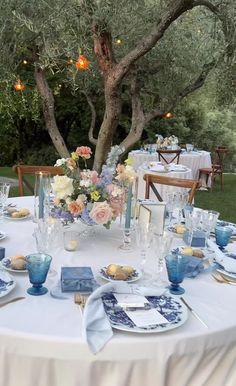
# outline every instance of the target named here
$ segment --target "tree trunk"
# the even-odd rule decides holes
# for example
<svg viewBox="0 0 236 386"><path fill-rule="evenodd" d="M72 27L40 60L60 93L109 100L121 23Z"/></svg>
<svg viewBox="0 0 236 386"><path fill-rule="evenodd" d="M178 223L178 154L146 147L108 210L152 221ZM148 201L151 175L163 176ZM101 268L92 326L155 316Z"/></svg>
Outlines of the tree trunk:
<svg viewBox="0 0 236 386"><path fill-rule="evenodd" d="M35 68L35 78L38 90L41 96L43 104L43 113L45 121L46 127L53 143L57 151L62 158L66 158L70 156L64 141L58 129L55 117L54 108L54 98L52 93L48 85L45 74L44 70L37 66Z"/></svg>
<svg viewBox="0 0 236 386"><path fill-rule="evenodd" d="M110 87L109 80L105 81L105 89L104 87L105 95L105 109L104 118L98 136L96 149L93 168L99 172L101 171L101 168L107 157L107 155L111 147L114 134L118 125L119 119L121 112L121 94L120 87L116 87L114 88Z"/></svg>

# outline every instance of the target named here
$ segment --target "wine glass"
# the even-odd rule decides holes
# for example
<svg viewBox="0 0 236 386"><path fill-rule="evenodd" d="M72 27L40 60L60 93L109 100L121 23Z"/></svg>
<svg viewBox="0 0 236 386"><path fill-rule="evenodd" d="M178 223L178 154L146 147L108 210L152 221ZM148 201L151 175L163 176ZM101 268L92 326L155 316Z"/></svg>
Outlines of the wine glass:
<svg viewBox="0 0 236 386"><path fill-rule="evenodd" d="M145 272L145 268L147 261L147 255L148 249L150 246L153 234L152 235L152 230L150 224L144 223L140 223L135 226L136 243L140 251L141 259L140 265L143 276L144 281L150 278L152 276Z"/></svg>
<svg viewBox="0 0 236 386"><path fill-rule="evenodd" d="M10 188L10 184L8 183L0 183L0 219L1 223L3 219L4 209L5 205L8 198Z"/></svg>
<svg viewBox="0 0 236 386"><path fill-rule="evenodd" d="M166 285L166 281L163 280L164 258L169 252L172 242L173 238L168 232L161 235L154 232L153 233L153 241L154 251L155 263L156 269L153 270L153 276L151 282L152 286L158 287L162 287Z"/></svg>
<svg viewBox="0 0 236 386"><path fill-rule="evenodd" d="M27 256L26 257L26 267L28 271L30 283L32 284L32 287L28 288L27 291L30 295L34 295L37 296L45 294L49 291L47 288L43 286L43 284L46 280L47 275L49 270L52 258L52 257L46 254L41 253L37 253L35 254L31 254Z"/></svg>
<svg viewBox="0 0 236 386"><path fill-rule="evenodd" d="M171 253L173 254L170 254L165 257L166 265L168 276L168 278L171 283L172 284L168 287L170 292L171 293L177 295L183 294L186 291L178 284L182 283L183 279L184 279L187 260L186 256L184 256L177 254Z"/></svg>

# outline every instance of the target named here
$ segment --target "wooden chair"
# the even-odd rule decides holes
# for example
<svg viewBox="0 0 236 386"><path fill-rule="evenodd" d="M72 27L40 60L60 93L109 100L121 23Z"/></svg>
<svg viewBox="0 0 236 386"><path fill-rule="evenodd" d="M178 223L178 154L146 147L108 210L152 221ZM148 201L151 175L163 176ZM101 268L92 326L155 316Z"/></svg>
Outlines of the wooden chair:
<svg viewBox="0 0 236 386"><path fill-rule="evenodd" d="M206 186L208 183L208 181L211 176L211 186L210 188L212 191L215 180L215 179L218 175L220 178L221 185L221 189L223 192L224 184L224 177L223 173L224 169L224 163L225 157L228 153L228 149L224 146L220 146L215 149L216 161L215 163L214 161L211 168L200 168L199 171L199 180L204 174L206 177Z"/></svg>
<svg viewBox="0 0 236 386"><path fill-rule="evenodd" d="M189 196L188 201L191 205L196 191L201 185L199 181L198 180L186 179L175 178L169 177L150 174L145 174L144 177L143 177L146 183L145 192L145 198L148 199L150 195L150 187L154 193L159 201L163 201L163 200L154 184L158 184L163 185L185 188L189 189L188 194L189 192Z"/></svg>
<svg viewBox="0 0 236 386"><path fill-rule="evenodd" d="M46 172L51 174L52 175L63 175L64 171L59 167L47 166L38 166L26 165L22 165L18 164L20 165L15 165L12 167L13 171L17 174L18 178L19 186L19 194L20 196L24 196L24 186L28 188L31 193L34 194L34 186L32 186L32 182L30 183L25 177L25 175L30 175L34 176L36 172Z"/></svg>
<svg viewBox="0 0 236 386"><path fill-rule="evenodd" d="M158 156L158 160L161 161L163 161L167 164L169 164L175 161L176 164L179 164L179 158L181 153L181 149L175 150L169 150L157 149ZM170 158L169 156L170 154Z"/></svg>

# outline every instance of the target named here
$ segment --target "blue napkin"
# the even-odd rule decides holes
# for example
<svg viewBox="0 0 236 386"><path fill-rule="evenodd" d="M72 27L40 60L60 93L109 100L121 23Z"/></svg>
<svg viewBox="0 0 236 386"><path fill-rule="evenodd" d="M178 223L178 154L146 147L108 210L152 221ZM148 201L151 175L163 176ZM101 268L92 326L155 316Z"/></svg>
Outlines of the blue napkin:
<svg viewBox="0 0 236 386"><path fill-rule="evenodd" d="M83 318L83 325L82 329L83 333L83 336L86 340L91 351L95 354L100 351L111 338L113 334L112 328L106 314L101 297L107 293L132 293L139 294L145 296L159 296L167 290L162 288L158 289L154 288L139 287L130 285L123 281L118 282L112 282L104 285L95 290L90 296L87 301L84 309Z"/></svg>
<svg viewBox="0 0 236 386"><path fill-rule="evenodd" d="M194 256L186 256L188 260L185 271L185 276L191 278L195 278L198 274L204 270L204 266L202 261L198 258Z"/></svg>

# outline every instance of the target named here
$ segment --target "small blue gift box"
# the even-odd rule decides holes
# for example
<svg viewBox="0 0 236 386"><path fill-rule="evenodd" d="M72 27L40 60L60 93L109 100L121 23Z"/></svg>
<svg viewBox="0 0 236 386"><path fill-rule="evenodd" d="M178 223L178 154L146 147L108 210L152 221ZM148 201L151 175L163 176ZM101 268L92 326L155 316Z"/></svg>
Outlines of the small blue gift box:
<svg viewBox="0 0 236 386"><path fill-rule="evenodd" d="M193 236L191 244L192 247L205 247L205 233L200 231L194 231L193 234ZM186 231L183 236L183 238L184 242L188 245L189 244L190 236L188 231Z"/></svg>
<svg viewBox="0 0 236 386"><path fill-rule="evenodd" d="M62 267L61 270L61 286L62 292L91 292L93 291L96 284L92 271L90 267Z"/></svg>

